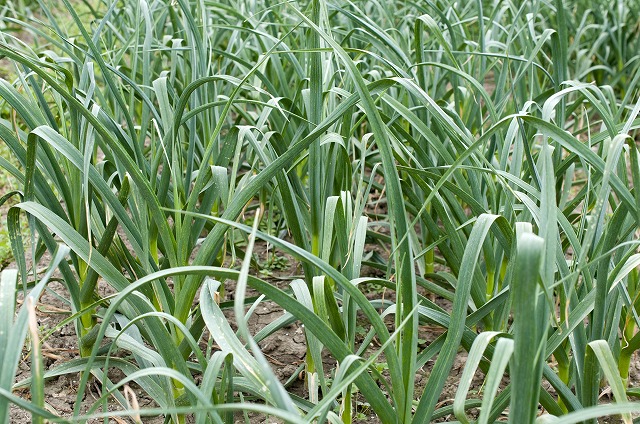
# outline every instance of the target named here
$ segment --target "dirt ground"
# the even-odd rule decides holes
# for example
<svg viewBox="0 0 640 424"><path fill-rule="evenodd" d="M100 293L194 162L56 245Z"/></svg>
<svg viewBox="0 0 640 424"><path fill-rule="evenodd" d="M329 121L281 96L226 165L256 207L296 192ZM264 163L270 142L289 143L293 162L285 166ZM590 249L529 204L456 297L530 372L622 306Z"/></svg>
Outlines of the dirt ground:
<svg viewBox="0 0 640 424"><path fill-rule="evenodd" d="M42 336L54 330L43 342L42 352L45 360L45 369L51 369L79 356L77 336L71 323L60 327L60 322L70 314L70 309L65 300L67 296L63 284L52 282L37 304L37 317ZM306 397L305 386L300 374L306 352L305 339L301 325L294 323L260 342L260 347L273 368L275 375L283 382L293 380L289 390L299 396ZM48 410L62 417L71 417L77 394L78 374L68 374L48 380L45 387L46 405ZM281 316L284 310L272 302L264 302L256 308L249 322L250 329L254 335L262 328ZM465 365L466 353L460 352L441 395L438 407L452 404L457 388L457 384ZM271 269L261 276L283 289L301 272L291 259L283 255L286 266L281 269ZM100 396L100 386L94 382L85 392L81 411L86 411ZM16 379L18 382L30 376L29 349L25 347ZM434 362L430 360L416 375L416 394L421 393ZM364 405L363 399L356 398L356 403L361 405L357 411L360 415L360 422L375 423L380 421ZM10 423L26 423L31 421L30 414L12 405L10 416ZM425 346L441 334L442 330L436 327L422 327L420 334ZM156 406L154 402L134 385L134 389L141 408ZM272 423L278 420L256 414L248 414L250 424ZM632 365L630 381L635 386L640 380L640 361L635 360ZM482 387L483 375L478 371L470 392L471 396L477 396ZM164 416L152 417L143 417L142 422L152 424L164 423ZM135 422L127 417L114 417L108 422L118 424ZM16 394L26 399L30 396L28 388L16 389ZM227 300L232 300L234 291L233 284L227 284ZM445 309L450 309L450 302L438 298L437 302ZM122 409L113 399L108 406L110 410ZM326 358L327 368L336 363L327 354ZM232 312L226 311L229 320L233 327L235 322ZM242 413L238 413L236 422L241 423L246 421ZM99 287L103 296L109 293L104 284ZM375 275L377 271L365 268L364 272ZM437 420L444 422L455 418L448 416ZM263 246L260 255L267 259L267 253ZM602 422L614 423L619 420L610 419ZM250 291L246 295L251 296L258 293Z"/></svg>
<svg viewBox="0 0 640 424"><path fill-rule="evenodd" d="M70 308L65 300L68 296L62 283L52 282L41 298L36 308L41 337L51 332L43 341L42 350L46 371L79 357L78 343L73 324L59 325L70 313ZM265 356L272 366L275 374L282 383L293 380L289 390L299 396L306 397L305 385L300 372L306 355L305 339L302 328L297 322L280 330L259 343ZM69 374L47 380L45 387L46 408L60 417L71 417L77 394L78 374ZM256 308L249 322L250 329L254 335L262 328L282 316L284 310L272 302L264 302ZM287 265L281 269L268 269L259 275L281 288L285 288L294 279L300 276L300 271L291 258L281 255ZM452 403L456 390L456 382L462 372L466 355L461 354L454 365L449 381L440 398L441 405ZM100 396L100 386L95 382L87 388L81 410L86 411ZM16 379L17 383L30 376L29 346L25 346ZM356 395L355 399L362 422L374 423L379 421ZM27 423L32 419L27 411L11 406L10 423ZM421 392L434 361L430 361L416 375L417 394ZM425 339L425 346L443 332L436 327L422 328L420 337ZM141 408L154 407L155 403L136 387L135 391ZM252 424L275 422L272 418L249 413L249 419ZM143 417L142 422L152 424L164 422L164 417ZM129 418L114 417L109 421L116 424L135 422ZM16 389L16 394L26 399L30 397L29 388ZM258 255L267 260L268 254L264 246L257 246ZM232 300L235 287L228 283L226 300ZM325 355L326 368L330 369L336 362L329 355ZM98 288L103 296L108 294L108 287L104 283ZM229 321L233 327L235 323L232 311L226 311ZM121 409L120 405L112 400L109 410ZM377 270L364 268L365 273L377 275ZM441 307L450 307L447 301L441 299ZM480 387L483 379L478 375L476 387ZM244 422L244 416L239 412L237 422ZM249 289L247 296L257 295Z"/></svg>

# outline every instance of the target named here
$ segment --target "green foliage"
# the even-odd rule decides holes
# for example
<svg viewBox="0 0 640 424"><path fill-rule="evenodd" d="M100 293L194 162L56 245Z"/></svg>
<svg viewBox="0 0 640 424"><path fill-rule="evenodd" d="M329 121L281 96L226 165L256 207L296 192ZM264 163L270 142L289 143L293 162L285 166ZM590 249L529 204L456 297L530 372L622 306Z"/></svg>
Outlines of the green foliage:
<svg viewBox="0 0 640 424"><path fill-rule="evenodd" d="M539 1L411 2L345 1L296 2L184 0L39 1L38 10L8 2L0 15L0 55L11 71L0 74L0 165L17 189L5 188L8 239L18 270L6 270L0 281L0 421L7 421L10 402L33 413L34 421L64 420L46 411L45 379L81 372L72 422L109 417L109 402L120 404L126 416L162 414L168 422L231 423L237 411L253 411L290 422L351 422L373 414L383 423L424 423L453 416L460 422L488 423L507 413L511 422L595 422L599 416L620 414L627 423L640 406L627 400L639 392L629 384L629 367L640 345L638 228L640 224L640 158L636 141L640 120L640 23L635 2ZM65 286L81 353L77 359L43 371L36 330L31 329L33 379L14 382L18 358L27 336L30 304L16 305L18 291L37 298L55 272ZM295 395L277 379L258 343L296 320L302 324L307 347L305 396ZM287 312L256 332L247 324L256 307L269 300ZM462 349L468 354L453 405L442 404L439 399ZM136 411L127 399L126 387L133 381L159 408ZM283 290L264 278L274 271L296 266L303 275ZM100 381L103 396L88 406L82 402L89 379ZM49 252L53 258L45 276L27 267ZM11 389L31 385L33 401L20 400ZM255 262L255 243L267 244L267 259ZM433 326L443 329L430 344L421 338ZM232 302L225 297L226 279L236 281ZM613 404L600 399L606 383L612 389ZM484 372L483 390L473 385L477 368ZM113 295L102 299L95 288L107 284ZM107 369L118 368L124 377L116 382ZM424 367L428 376L416 385L416 374ZM261 296L246 297L249 288ZM226 318L233 313L235 330Z"/></svg>

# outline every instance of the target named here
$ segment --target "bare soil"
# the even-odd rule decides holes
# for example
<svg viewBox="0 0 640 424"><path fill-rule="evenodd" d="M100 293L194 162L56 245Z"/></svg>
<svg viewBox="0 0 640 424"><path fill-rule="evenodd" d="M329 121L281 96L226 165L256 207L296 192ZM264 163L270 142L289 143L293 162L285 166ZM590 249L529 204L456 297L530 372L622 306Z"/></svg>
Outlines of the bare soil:
<svg viewBox="0 0 640 424"><path fill-rule="evenodd" d="M46 371L79 357L78 341L73 324L59 324L72 313L67 302L68 295L62 283L52 282L36 306L38 324L43 344L42 349ZM301 366L305 363L306 345L303 329L297 322L276 332L259 343L263 353L272 366L275 374L282 383L292 382L287 389L300 397L307 397ZM45 387L46 409L63 418L72 416L77 396L78 374L68 374L47 380ZM286 255L278 254L287 265L285 269L262 270L258 275L283 289L301 273L294 260ZM276 303L265 301L256 308L249 321L250 330L253 334L280 317L284 312ZM452 401L456 390L456 381L464 366L466 355L461 354L454 365L450 379L441 396L442 405ZM100 396L101 392L98 382L89 386L83 395L82 412L86 411ZM27 343L23 351L23 356L16 378L16 383L30 377L30 349ZM363 422L379 422L363 401L356 396L355 402ZM10 423L24 423L32 421L29 413L12 405L10 416ZM427 327L422 329L420 336L427 344L441 334L442 330L436 327ZM417 394L426 382L432 360L416 376ZM136 395L141 408L157 406L141 391L136 388ZM275 422L271 418L249 413L250 423ZM226 286L227 295L225 300L233 300L236 285L229 281ZM259 256L267 261L269 253L264 245L259 245L255 247ZM16 389L15 393L26 399L30 399L29 386ZM164 417L143 417L142 422L153 424L164 422ZM127 417L114 417L109 421L118 424L135 422ZM105 297L112 291L103 281L99 286L100 294ZM325 353L325 369L335 367L335 360ZM109 410L120 410L123 408L113 399L109 404ZM235 318L229 309L225 314L234 329ZM371 268L364 268L366 272L376 276L379 272ZM244 414L238 413L238 422L244 422ZM246 295L253 296L259 294L249 289ZM447 301L439 300L443 307L450 307ZM380 297L381 293L373 293L372 297ZM42 261L42 266L48 260L45 256ZM209 336L205 331L203 341ZM394 325L390 319L389 328ZM385 293L389 298L392 293ZM378 348L374 343L372 349Z"/></svg>
<svg viewBox="0 0 640 424"><path fill-rule="evenodd" d="M79 357L78 342L73 324L61 325L62 321L70 315L70 308L66 300L68 296L62 283L52 282L38 303L36 308L45 365L45 369L51 369ZM289 391L301 397L307 397L301 369L306 353L306 347L303 329L297 322L278 331L259 343L263 353L272 366L274 373L282 383L290 382ZM78 374L69 374L47 380L45 387L46 408L60 417L68 417L72 415L77 395ZM293 259L280 253L285 269L267 269L258 274L280 288L286 288L301 272ZM466 360L466 352L460 350L446 384L440 396L438 407L452 405ZM256 308L249 321L250 330L253 334L280 317L284 312L276 303L265 301ZM100 396L101 390L98 382L89 386L83 395L82 412L86 411ZM356 396L355 400L360 418L359 422L376 423L380 421L367 407L365 401ZM444 331L437 326L421 326L419 337L424 340L422 347L426 347ZM28 343L24 349L16 380L18 382L30 376L30 354ZM416 375L416 397L421 394L435 359L428 362ZM484 375L479 370L475 376L468 398L482 398ZM12 405L10 416L10 423L26 423L32 421L29 413ZM132 385L141 409L155 407L155 403L138 388ZM630 386L640 385L640 361L636 358L631 367ZM271 417L250 413L248 417L251 424L279 422ZM159 424L164 422L164 416L142 417L142 423ZM256 249L258 256L266 262L270 254L264 245L257 245ZM227 295L223 300L233 300L236 285L229 281L226 287ZM117 424L134 423L131 418L113 416L109 422ZM30 398L28 386L15 390L16 394L26 399ZM437 303L446 310L451 310L451 303L443 299L436 299ZM120 410L124 409L114 400L110 400L108 410ZM335 365L335 360L327 354L324 358L328 369ZM98 287L104 297L110 293L110 288L103 283ZM234 329L235 319L231 310L227 310L225 314ZM387 296L392 299L393 293L369 293L371 297ZM363 268L364 272L376 276L379 272L371 268ZM240 423L245 421L244 415L238 412L236 421ZM615 417L600 421L606 423L620 422ZM455 419L452 415L437 420L443 422ZM246 295L253 296L258 294L250 289ZM470 410L470 418L478 412ZM388 324L391 330L394 323L390 320ZM118 375L109 375L117 381ZM208 338L206 331L203 340ZM371 349L376 349L375 342ZM380 247L367 246L372 249ZM505 379L503 386L509 381ZM610 396L605 392L604 397Z"/></svg>

